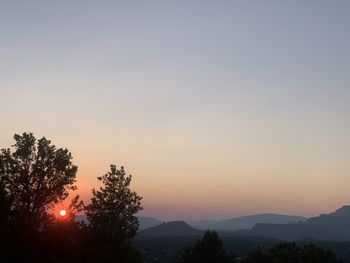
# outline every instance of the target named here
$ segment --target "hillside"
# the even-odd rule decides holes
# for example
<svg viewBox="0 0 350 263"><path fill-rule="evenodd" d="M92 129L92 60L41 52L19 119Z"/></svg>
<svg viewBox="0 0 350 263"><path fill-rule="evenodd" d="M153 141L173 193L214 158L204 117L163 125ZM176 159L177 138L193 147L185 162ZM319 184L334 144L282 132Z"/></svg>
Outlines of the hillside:
<svg viewBox="0 0 350 263"><path fill-rule="evenodd" d="M273 214L265 213L267 214L261 214L246 216L239 217L231 219L223 220L214 222L209 220L203 221L194 222L190 223L191 226L203 230L207 229L225 231L230 231L244 229L251 229L255 225L260 223L271 224L282 224L295 223L306 220L306 218L300 216Z"/></svg>
<svg viewBox="0 0 350 263"><path fill-rule="evenodd" d="M198 236L202 234L202 231L193 228L187 224L183 221L171 221L173 222L163 223L162 224L152 227L151 227L139 232L138 236L195 236L199 235Z"/></svg>
<svg viewBox="0 0 350 263"><path fill-rule="evenodd" d="M322 214L319 216L310 218L303 222L299 222L298 224L257 224L250 230L244 230L232 232L233 235L238 236L261 236L285 240L306 240L311 239L337 241L350 241L350 206L345 206L332 213L326 214Z"/></svg>
<svg viewBox="0 0 350 263"><path fill-rule="evenodd" d="M139 230L143 230L148 228L151 227L158 225L162 223L163 222L159 220L152 217L138 217L139 223Z"/></svg>
<svg viewBox="0 0 350 263"><path fill-rule="evenodd" d="M158 225L162 223L163 222L159 220L152 217L138 217L139 223L139 230L144 230L144 229ZM77 215L75 220L79 222L81 222L88 223L87 216L84 214L80 215Z"/></svg>

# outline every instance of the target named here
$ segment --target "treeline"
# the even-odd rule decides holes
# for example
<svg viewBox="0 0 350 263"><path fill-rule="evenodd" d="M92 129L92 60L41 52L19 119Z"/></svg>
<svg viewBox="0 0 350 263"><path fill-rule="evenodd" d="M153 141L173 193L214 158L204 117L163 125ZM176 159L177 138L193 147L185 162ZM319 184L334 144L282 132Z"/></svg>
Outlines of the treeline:
<svg viewBox="0 0 350 263"><path fill-rule="evenodd" d="M178 263L232 263L236 262L247 263L340 263L335 255L332 251L318 247L311 243L302 246L298 246L294 243L282 242L277 244L265 252L259 246L250 252L247 256L240 258L236 258L234 254L229 255L224 248L223 242L215 231L206 231L202 238L196 242L194 246L186 249L183 252Z"/></svg>
<svg viewBox="0 0 350 263"><path fill-rule="evenodd" d="M77 166L73 164L71 154L67 149L57 148L48 140L44 137L38 140L30 133L23 133L23 135L14 135L15 143L11 148L1 149L0 158L0 262L4 263L21 262L46 262L50 263L71 262L116 262L125 263L142 262L141 254L131 246L130 241L135 235L138 228L138 221L135 214L142 209L140 195L130 190L131 176L127 176L123 167L117 169L115 165L111 165L110 171L98 179L102 185L98 190L93 189L90 203L86 206L77 195L66 209L67 214L60 217L55 211L55 207L67 198L69 192L76 189L76 180ZM89 223L79 222L75 220L76 215L82 212L86 214Z"/></svg>

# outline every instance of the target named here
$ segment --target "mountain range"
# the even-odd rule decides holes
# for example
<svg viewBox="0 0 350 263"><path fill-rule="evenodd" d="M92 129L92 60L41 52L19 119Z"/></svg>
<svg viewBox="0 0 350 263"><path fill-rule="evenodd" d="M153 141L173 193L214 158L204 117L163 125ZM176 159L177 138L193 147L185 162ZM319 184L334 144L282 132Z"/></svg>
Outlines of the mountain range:
<svg viewBox="0 0 350 263"><path fill-rule="evenodd" d="M139 237L150 236L197 236L201 235L203 231L193 228L183 221L173 221L171 222L163 223L159 225L151 227L139 232L138 235Z"/></svg>
<svg viewBox="0 0 350 263"><path fill-rule="evenodd" d="M159 220L152 217L138 217L139 223L139 230L143 230L160 224L163 222ZM83 222L88 223L88 222L87 218L85 214L81 214L83 215L77 215L75 220Z"/></svg>
<svg viewBox="0 0 350 263"><path fill-rule="evenodd" d="M223 236L242 237L263 237L284 240L318 240L341 241L350 241L350 206L345 206L332 213L326 214L322 214L319 216L306 219L302 217L294 216L289 216L270 214L255 215L227 220L211 222L209 221L206 222L202 221L198 223L202 231L193 227L195 224L191 226L183 221L177 221L166 223L151 227L139 232L139 236L186 236L201 235L206 227L204 223L209 223L216 227L220 226L222 229L216 228ZM255 223L251 229L228 231L228 228L241 227L247 228ZM215 229L210 227L208 229Z"/></svg>
<svg viewBox="0 0 350 263"><path fill-rule="evenodd" d="M306 218L301 216L274 214L265 213L267 214L261 214L245 216L224 220L217 221L209 220L203 220L192 222L188 222L189 225L195 228L203 230L209 229L212 230L216 230L229 231L245 229L250 229L259 223L276 224L289 224L301 222L306 220Z"/></svg>
<svg viewBox="0 0 350 263"><path fill-rule="evenodd" d="M208 230L206 229L221 231L229 231L247 229L251 228L258 223L279 224L296 223L300 221L304 221L306 218L299 216L295 216L275 214L257 214L259 215L244 216L230 219L222 220L202 220L189 222L185 222L190 226L198 230ZM139 224L139 231L162 224L162 221L153 217L144 217L138 216ZM78 215L76 221L82 221L87 222L86 215Z"/></svg>
<svg viewBox="0 0 350 263"><path fill-rule="evenodd" d="M297 223L305 220L306 218L298 216L293 216L274 214L257 214L259 215L244 216L226 220L217 221L213 220L203 220L192 222L187 223L183 221L173 221L165 223L157 224L141 231L138 234L139 237L150 236L198 236L202 234L206 229L229 232L233 230L242 229L248 229L252 228L255 224L259 223L278 224L297 224ZM150 223L155 223L158 221L154 220ZM142 223L144 220L140 219L138 220Z"/></svg>
<svg viewBox="0 0 350 263"><path fill-rule="evenodd" d="M139 230L143 230L160 224L163 222L159 220L152 217L138 217L139 223Z"/></svg>
<svg viewBox="0 0 350 263"><path fill-rule="evenodd" d="M261 236L285 240L307 240L309 239L337 241L350 241L350 206L343 206L334 212L327 214L322 214L319 216L310 218L302 222L295 224L257 224L250 230L244 230L236 231L234 235L245 236Z"/></svg>
<svg viewBox="0 0 350 263"><path fill-rule="evenodd" d="M317 240L340 241L350 241L350 206L343 206L332 213L326 214L322 214L316 217L306 218L299 216L294 216L274 214L261 214L241 217L225 220L204 220L193 222L176 221L165 223L152 217L138 217L140 225L138 236L199 236L207 229L219 231L223 236L242 237L263 237L282 240ZM82 215L77 217L77 221L86 221L86 216Z"/></svg>

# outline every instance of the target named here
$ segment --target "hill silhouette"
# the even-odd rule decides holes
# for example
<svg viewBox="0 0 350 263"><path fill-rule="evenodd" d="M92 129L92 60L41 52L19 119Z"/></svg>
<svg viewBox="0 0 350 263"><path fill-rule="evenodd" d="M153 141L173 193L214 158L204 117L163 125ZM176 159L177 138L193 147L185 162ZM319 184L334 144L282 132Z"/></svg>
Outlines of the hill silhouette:
<svg viewBox="0 0 350 263"><path fill-rule="evenodd" d="M151 217L137 217L139 221L139 231L151 227L158 225L162 223L163 222L155 218ZM84 214L79 214L81 215L77 215L75 219L78 222L83 222L88 224L87 216Z"/></svg>
<svg viewBox="0 0 350 263"><path fill-rule="evenodd" d="M301 216L287 215L276 214L270 213L266 213L264 214L260 214L245 216L224 220L219 221L203 220L195 222L190 223L191 226L200 229L205 230L207 229L223 231L230 231L244 229L250 229L254 226L259 223L276 224L281 224L296 223L300 221L304 221L307 219Z"/></svg>
<svg viewBox="0 0 350 263"><path fill-rule="evenodd" d="M237 236L261 236L285 240L318 240L341 241L350 241L350 206L343 206L343 207L330 214L322 214L319 216L310 218L302 222L295 224L257 224L250 230L236 231L232 233Z"/></svg>
<svg viewBox="0 0 350 263"><path fill-rule="evenodd" d="M249 216L245 216L222 221L208 220L202 220L188 224L183 221L174 221L166 223L160 223L161 221L151 217L139 217L140 224L138 237L151 236L200 236L204 230L208 229L220 231L221 235L235 237L262 237L290 241L306 240L343 241L350 241L350 205L342 207L331 213L327 214L322 214L316 217L312 217L308 219L298 216L292 216L276 214L261 214ZM84 221L84 216L79 216L79 219Z"/></svg>
<svg viewBox="0 0 350 263"><path fill-rule="evenodd" d="M332 229L336 228L340 226L344 226L350 224L349 219L350 221L350 206L343 206L335 211L335 212L328 214L321 214L320 216L316 217L312 217L308 219L305 223L307 225L320 225L324 227Z"/></svg>
<svg viewBox="0 0 350 263"><path fill-rule="evenodd" d="M162 224L152 227L151 227L139 232L138 236L198 236L202 234L203 232L192 227L183 221L171 221L173 222L163 223Z"/></svg>
<svg viewBox="0 0 350 263"><path fill-rule="evenodd" d="M151 227L158 225L162 223L163 222L155 218L151 217L138 217L139 223L139 230L143 230L148 228Z"/></svg>

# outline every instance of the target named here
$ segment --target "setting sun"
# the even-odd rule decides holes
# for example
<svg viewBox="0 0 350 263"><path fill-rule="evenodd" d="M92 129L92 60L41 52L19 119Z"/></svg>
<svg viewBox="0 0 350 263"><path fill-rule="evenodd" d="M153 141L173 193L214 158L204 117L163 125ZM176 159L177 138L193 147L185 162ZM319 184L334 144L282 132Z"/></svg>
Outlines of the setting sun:
<svg viewBox="0 0 350 263"><path fill-rule="evenodd" d="M63 217L66 216L67 212L67 211L63 209L59 211L59 215Z"/></svg>

